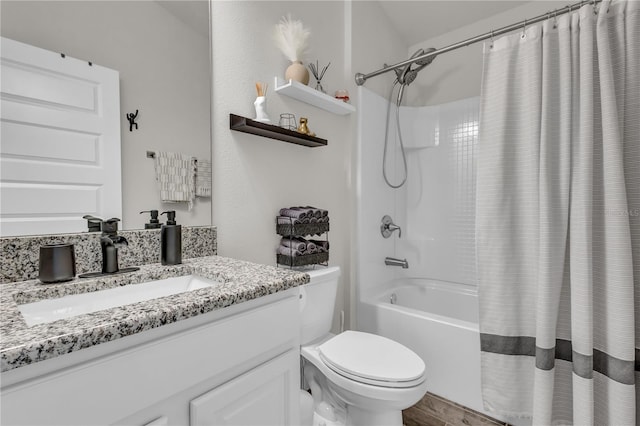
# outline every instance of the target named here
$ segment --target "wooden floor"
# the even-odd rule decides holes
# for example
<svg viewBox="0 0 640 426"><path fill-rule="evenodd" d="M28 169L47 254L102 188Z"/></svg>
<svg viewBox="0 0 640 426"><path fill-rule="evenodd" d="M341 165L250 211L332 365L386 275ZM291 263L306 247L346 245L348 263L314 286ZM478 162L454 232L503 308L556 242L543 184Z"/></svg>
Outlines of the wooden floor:
<svg viewBox="0 0 640 426"><path fill-rule="evenodd" d="M422 400L408 409L403 411L403 422L405 426L504 426L509 424L497 420L458 404L430 393L427 393Z"/></svg>

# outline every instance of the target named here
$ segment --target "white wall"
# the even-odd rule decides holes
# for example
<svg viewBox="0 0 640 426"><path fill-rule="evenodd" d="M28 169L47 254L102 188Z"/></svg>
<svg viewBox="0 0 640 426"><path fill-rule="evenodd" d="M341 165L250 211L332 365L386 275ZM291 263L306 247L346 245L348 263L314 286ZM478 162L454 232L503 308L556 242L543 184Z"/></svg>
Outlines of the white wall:
<svg viewBox="0 0 640 426"><path fill-rule="evenodd" d="M441 104L452 101L479 96L482 76L482 59L483 43L477 43L467 47L463 47L436 57L434 61L418 75L407 94L407 104L416 106ZM575 3L574 1L532 1L523 5L444 34L438 37L426 40L411 46L407 51L412 52L420 48L426 48L430 47L441 48L499 28L541 15L547 12Z"/></svg>
<svg viewBox="0 0 640 426"><path fill-rule="evenodd" d="M403 39L393 27L377 1L356 1L352 3L352 60L353 72L350 79L358 72L365 74L378 70L386 64L393 64L407 59L407 46ZM388 73L366 80L367 89L387 98L395 77L395 73Z"/></svg>
<svg viewBox="0 0 640 426"><path fill-rule="evenodd" d="M184 204L161 204L154 176L153 160L146 158L146 150L179 152L203 158L210 158L210 106L209 41L155 2L149 1L124 2L120 1L0 1L1 19L0 34L5 37L95 63L119 71L120 75L123 229L142 228L148 216L138 214L142 210L157 209L176 210L179 223L190 225L211 225L211 198L197 198L193 211L189 212ZM131 132L125 114L139 109L139 130Z"/></svg>
<svg viewBox="0 0 640 426"><path fill-rule="evenodd" d="M349 282L351 163L351 116L339 116L275 93L273 89L275 76L283 78L288 62L272 41L272 30L281 17L291 12L293 19L300 19L311 32L309 53L305 62L319 60L320 66L332 62L323 80L323 86L330 92L349 86L345 79L344 26L344 4L339 2L214 1L212 6L213 98L213 223L218 226L218 254L275 266L275 250L280 240L275 231L275 218L280 208L297 205L310 205L327 209L330 217L330 264L340 266L343 273L336 309L336 326L340 311L344 309L344 291ZM280 113L293 112L297 118L307 117L309 128L320 137L328 140L328 146L311 148L229 130L229 114L233 113L251 118L255 117L253 102L256 96L255 81L268 82L267 113L277 125Z"/></svg>
<svg viewBox="0 0 640 426"><path fill-rule="evenodd" d="M351 268L352 253L358 248L351 244L355 231L355 186L354 177L356 146L356 115L338 116L272 92L274 75L282 77L288 62L274 44L271 37L272 29L282 16L290 13L311 30L310 47L306 62L318 59L321 65L332 62L322 82L330 94L341 88L349 89L353 104L357 102L357 92L353 77L356 71L368 72L380 67L390 57L404 58L406 49L390 26L376 1L305 1L301 2L249 1L216 1L212 3L213 101L213 134L214 188L213 223L218 226L219 254L272 265L276 263L274 251L279 241L274 224L275 216L281 207L306 204L328 209L330 216L330 264L340 266L343 272L336 308L334 330L338 326L339 311L346 310L346 328L355 325L351 315L354 304L355 280ZM328 141L327 147L309 148L236 132L229 131L229 112L254 118L255 81L268 82L267 112L276 123L280 113L289 112L309 118L309 128ZM381 79L376 82L381 91L386 91L387 83Z"/></svg>

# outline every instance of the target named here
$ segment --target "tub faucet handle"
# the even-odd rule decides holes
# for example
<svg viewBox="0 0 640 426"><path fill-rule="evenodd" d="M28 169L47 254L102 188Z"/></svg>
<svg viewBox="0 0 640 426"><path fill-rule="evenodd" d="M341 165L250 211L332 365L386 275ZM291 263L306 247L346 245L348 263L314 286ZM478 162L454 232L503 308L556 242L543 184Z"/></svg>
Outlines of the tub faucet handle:
<svg viewBox="0 0 640 426"><path fill-rule="evenodd" d="M389 215L385 215L382 219L380 229L381 233L384 238L389 238L394 231L398 230L398 237L401 238L401 227L393 223L392 219Z"/></svg>

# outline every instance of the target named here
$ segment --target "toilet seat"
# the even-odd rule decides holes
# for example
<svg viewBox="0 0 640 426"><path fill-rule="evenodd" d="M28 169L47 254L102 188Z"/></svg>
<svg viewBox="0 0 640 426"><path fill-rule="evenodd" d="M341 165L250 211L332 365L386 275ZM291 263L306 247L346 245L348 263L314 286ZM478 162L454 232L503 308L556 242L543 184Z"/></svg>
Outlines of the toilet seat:
<svg viewBox="0 0 640 426"><path fill-rule="evenodd" d="M334 372L357 382L377 386L397 388L408 388L417 386L424 381L425 365L421 358L408 348L392 340L377 335L355 331L346 331L317 346L321 361Z"/></svg>

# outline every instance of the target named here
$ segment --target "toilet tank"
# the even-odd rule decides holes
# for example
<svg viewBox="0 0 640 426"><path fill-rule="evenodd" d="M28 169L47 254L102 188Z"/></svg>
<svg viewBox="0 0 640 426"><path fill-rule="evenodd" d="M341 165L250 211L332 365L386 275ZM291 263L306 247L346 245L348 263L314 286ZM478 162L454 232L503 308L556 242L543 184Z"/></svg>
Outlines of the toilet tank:
<svg viewBox="0 0 640 426"><path fill-rule="evenodd" d="M299 287L300 291L301 333L301 344L303 345L325 336L329 333L332 325L337 288L340 271L340 267L329 267L306 271L311 277L310 282Z"/></svg>

